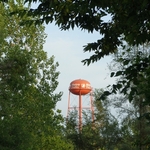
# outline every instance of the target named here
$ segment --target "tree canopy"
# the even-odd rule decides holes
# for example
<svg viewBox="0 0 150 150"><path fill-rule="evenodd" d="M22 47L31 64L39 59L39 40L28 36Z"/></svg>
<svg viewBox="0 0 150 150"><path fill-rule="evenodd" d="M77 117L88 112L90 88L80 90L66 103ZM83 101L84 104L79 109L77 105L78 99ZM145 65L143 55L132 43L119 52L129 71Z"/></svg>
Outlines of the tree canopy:
<svg viewBox="0 0 150 150"><path fill-rule="evenodd" d="M12 0L4 6L1 2L0 4L0 8L2 8L0 14L1 19L0 22L0 31L2 30L4 34L0 42L0 111L0 149L5 150L17 150L24 149L22 150L30 149L34 150L61 149L71 149L71 145L64 137L62 132L63 126L62 127L63 119L61 111L56 109L56 104L61 98L62 92L56 93L55 91L58 85L58 81L59 71L57 71L58 63L54 61L54 56L48 57L46 52L43 49L43 44L45 41L46 35L44 32L44 25L38 25L24 26L20 26L20 21L24 19L28 18L28 16L21 17L17 15L9 16L10 12L18 8L24 8L24 5L21 0L15 1ZM5 19L5 25L2 24Z"/></svg>
<svg viewBox="0 0 150 150"><path fill-rule="evenodd" d="M150 23L150 4L149 0L140 0L136 1L122 0L61 0L26 0L24 4L29 4L30 8L25 8L22 0L0 0L4 4L0 3L0 36L0 56L1 54L0 63L0 129L0 149L47 149L71 149L79 147L89 149L101 147L107 149L115 148L119 146L122 149L136 148L133 144L142 149L142 147L149 149L149 129L148 122L143 116L150 120L149 106L150 102L150 96L149 92L150 88L150 57L148 52L146 55L145 50L138 48L144 46L150 41L149 31ZM92 52L91 57L83 60L83 63L88 65L99 60L105 56L116 52L121 49L120 61L124 67L117 69L117 72L112 72L110 77L120 77L117 83L113 85L109 91L105 91L103 97L119 92L123 93L138 111L133 109L138 116L134 118L128 114L123 119L121 129L115 117L108 112L107 108L107 100L103 101L97 101L96 105L97 109L95 122L97 126L91 128L93 122L89 122L88 117L85 123L81 134L77 132L74 115L67 126L67 130L65 134L61 125L62 121L62 117L59 112L55 108L57 101L61 98L61 93L57 94L54 92L58 84L57 80L59 73L57 70L58 63L54 61L54 57L48 58L46 54L43 50L43 46L45 35L42 23L50 23L54 21L59 26L61 30L68 30L76 27L82 30L86 30L92 33L96 31L100 34L100 39L92 43L88 43L84 48L84 52ZM136 54L131 57L135 45L137 49ZM98 98L102 94L98 92L96 96ZM37 5L32 8L32 3L37 3ZM124 50L127 46L125 45L129 45L128 49ZM23 26L20 25L20 21L22 21ZM127 55L130 50L130 57ZM31 26L26 26L28 22ZM65 136L69 139L68 141Z"/></svg>
<svg viewBox="0 0 150 150"><path fill-rule="evenodd" d="M46 0L26 0L24 4L30 4L30 9L19 8L14 10L11 14L18 14L21 16L28 15L33 17L24 21L24 24L28 23L32 23L39 24L46 22L47 24L53 22L60 27L61 30L66 30L73 29L76 27L82 30L88 30L86 31L91 32L95 31L100 33L100 39L92 43L88 43L88 44L84 46L84 52L91 52L91 57L82 61L83 63L88 65L99 60L103 57L110 54L118 51L118 49L124 49L126 46L126 42L130 47L128 48L132 51L132 46L140 46L149 43L150 39L149 33L150 21L150 4L149 0L143 0L133 1L125 0L121 1L117 0L104 0L100 1L96 0L62 0L64 1L56 0L52 1ZM141 52L137 53L137 58L135 58L135 62L124 71L117 71L117 73L112 73L110 77L125 75L127 79L119 84L113 86L113 93L115 93L120 87L124 86L123 92L125 94L131 82L136 82L136 77L139 72L149 72L147 71L149 64L149 55L145 58L141 57ZM132 87L130 100L132 100L133 95L137 92ZM125 59L124 64L128 65L130 60ZM4 2L9 2L9 0L0 0ZM36 6L32 7L32 3L36 3ZM106 92L105 95L111 94ZM140 58L140 62L138 58Z"/></svg>
<svg viewBox="0 0 150 150"><path fill-rule="evenodd" d="M39 19L35 18L31 20L36 23L42 23L44 22L49 23L53 21L61 28L59 29L65 30L77 27L83 30L87 30L89 33L94 31L99 32L103 37L92 43L88 43L84 48L84 52L91 52L95 53L89 58L83 60L84 63L89 65L91 63L97 61L106 55L116 52L118 47L124 45L123 41L127 41L131 45L139 45L150 41L149 31L150 23L150 4L149 0L141 0L135 1L125 0L119 1L121 0L100 0L102 1L96 0L62 0L64 1L57 0L53 1L45 0L26 0L25 3L37 3L37 8L34 7L27 11L22 9L19 10L19 14L22 15L28 13L29 15L38 16L41 18ZM104 19L109 16L109 20Z"/></svg>
<svg viewBox="0 0 150 150"><path fill-rule="evenodd" d="M21 8L15 10L10 14L18 14L21 16L28 15L33 17L29 19L24 21L23 24L29 23L40 24L46 22L47 24L53 22L60 27L61 30L66 30L73 29L76 27L82 30L85 30L92 33L94 30L100 34L100 39L92 43L88 43L88 44L84 46L84 52L91 52L91 56L81 62L88 65L99 60L103 57L112 53L117 53L118 49L122 49L122 50L126 48L126 42L130 47L128 48L132 51L132 46L140 46L149 43L150 39L149 33L150 21L150 4L149 0L145 0L133 1L125 0L121 1L117 0L114 1L110 0L104 0L100 1L96 0L62 0L64 1L57 0L53 1L45 0L26 0L25 3L31 5L29 10ZM149 57L145 58L141 58L141 61L134 61L136 62L124 71L126 72L118 71L114 76L119 76L123 74L127 77L125 83L124 81L116 87L117 86L113 86L114 92L118 89L121 84L123 85L125 89L123 92L126 93L126 89L130 86L131 81L135 81L137 76L138 72L144 72L149 64ZM131 99L132 100L133 93L134 95L136 91L132 88ZM37 3L37 5L32 8L32 3ZM111 73L111 77L113 77L115 73ZM126 59L125 64L130 61ZM138 53L138 57L140 57L141 53ZM105 95L111 94L106 92ZM9 2L7 1L3 0L3 2ZM127 86L124 85L127 84Z"/></svg>

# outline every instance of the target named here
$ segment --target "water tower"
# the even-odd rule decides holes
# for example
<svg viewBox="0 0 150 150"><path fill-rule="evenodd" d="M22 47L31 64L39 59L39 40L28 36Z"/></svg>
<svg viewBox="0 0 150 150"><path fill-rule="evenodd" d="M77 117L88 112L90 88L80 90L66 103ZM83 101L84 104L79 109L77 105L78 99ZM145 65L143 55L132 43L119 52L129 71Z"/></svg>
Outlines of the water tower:
<svg viewBox="0 0 150 150"><path fill-rule="evenodd" d="M72 94L76 96L77 96L78 100L78 106L76 107L78 112L79 120L79 131L83 130L82 129L82 110L85 109L89 109L91 111L92 121L94 120L94 110L93 103L92 92L92 88L89 82L85 80L81 79L79 79L72 81L70 84L69 91L68 106L68 111L67 116L68 116L70 111L72 110L70 109L74 109L74 106L71 105L71 100L70 95ZM82 98L84 95L88 95L89 94L88 98L89 104L89 105L85 107L82 102Z"/></svg>

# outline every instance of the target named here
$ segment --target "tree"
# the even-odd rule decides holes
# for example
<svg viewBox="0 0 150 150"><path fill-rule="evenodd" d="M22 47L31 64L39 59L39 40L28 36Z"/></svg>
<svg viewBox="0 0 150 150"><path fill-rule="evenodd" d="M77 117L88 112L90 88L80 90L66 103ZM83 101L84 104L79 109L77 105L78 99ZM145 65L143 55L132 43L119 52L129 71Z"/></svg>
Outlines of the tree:
<svg viewBox="0 0 150 150"><path fill-rule="evenodd" d="M121 1L117 0L116 1L104 0L100 1L92 0L80 1L73 0L56 1L28 0L24 1L31 4L38 1L38 7L34 9L26 10L21 9L14 12L23 15L27 13L29 15L36 16L40 16L40 18L30 19L30 21L36 24L45 22L48 23L54 21L62 30L66 30L72 28L74 30L75 26L83 30L87 30L89 33L94 31L99 32L102 38L97 40L96 42L87 44L84 48L84 52L93 52L94 54L89 58L83 60L83 63L88 65L99 60L103 57L112 53L114 53L120 48L124 49L127 42L130 46L130 50L132 51L132 46L141 46L144 44L149 43L150 39L149 32L150 21L149 19L150 13L149 8L150 10L150 2L147 0L132 1L126 0ZM137 64L132 66L128 68L126 73L129 80L135 79L137 73L132 71L136 67L137 72L145 71L149 65L149 56L141 63L140 61L136 62ZM122 86L130 85L125 81ZM109 17L109 22L103 18ZM122 73L118 71L117 75L119 76ZM128 73L129 69L133 74ZM138 57L142 56L139 52ZM125 63L129 62L127 60ZM134 93L134 90L131 92Z"/></svg>
<svg viewBox="0 0 150 150"><path fill-rule="evenodd" d="M148 57L147 55L148 49L145 50L145 45L142 47L136 47L136 51L129 51L129 49L126 50L126 52L120 53L118 53L114 60L116 64L116 67L120 69L119 70L118 73L119 77L117 80L117 84L113 85L112 92L122 93L124 94L118 97L118 93L117 95L113 100L113 105L121 110L119 113L122 119L121 123L123 127L121 127L126 129L125 133L126 132L128 132L128 138L129 136L128 141L132 141L134 143L134 147L141 150L150 148L149 147L149 127L147 118L148 119L149 109L150 111L146 96L148 93L142 90L146 87L147 89L149 84L146 83L148 75L145 71L145 69L143 72L139 72L138 73L136 68L138 66L136 66L138 61L141 61ZM129 80L126 76L133 72L137 72L137 75L136 77L131 80ZM126 80L130 82L130 86L126 87L122 86L122 82L126 82L127 84ZM126 70L129 69L129 65L131 69L132 67L130 66L134 66L133 70L128 70L129 72ZM112 72L112 76L116 75L117 73ZM139 50L141 55L139 56ZM130 103L126 101L128 101L129 99ZM148 66L147 69L149 69ZM133 49L135 48L134 46Z"/></svg>
<svg viewBox="0 0 150 150"><path fill-rule="evenodd" d="M149 82L149 62L150 58L149 53L145 55L143 51L138 50L136 54L133 57L132 54L134 54L129 50L131 49L127 49L126 52L123 52L121 57L119 57L119 60L122 64L123 68L121 68L115 72L111 72L111 77L120 77L116 84L113 84L113 85L109 91L107 91L103 94L105 95L109 95L113 93L116 94L118 90L121 94L128 95L128 98L130 102L132 101L135 95L144 95L145 100L144 101L145 105L148 105L149 103L149 98L148 100L149 94L149 92L145 89L149 89L150 84L146 81L148 80ZM132 57L126 57L127 51L130 51L128 54L132 56Z"/></svg>
<svg viewBox="0 0 150 150"><path fill-rule="evenodd" d="M34 9L27 10L21 9L15 11L14 13L18 13L22 16L26 14L33 16L40 16L40 18L34 18L29 20L36 24L45 22L48 23L54 21L62 30L66 30L72 28L74 30L75 26L83 30L87 30L89 33L94 31L99 32L102 37L101 39L97 40L97 42L87 44L84 48L84 52L92 52L94 53L90 58L83 60L83 63L88 65L99 60L103 57L112 53L115 53L120 47L124 48L126 41L131 47L131 51L134 45L140 46L149 42L150 38L149 33L149 28L150 22L149 18L150 14L149 10L150 6L150 2L147 0L134 1L132 2L128 0L122 1L116 0L115 2L108 0L98 1L94 0L80 1L72 0L57 1L27 0L25 2L30 4L38 1L38 7ZM138 65L137 71L144 71L149 64L149 58L144 59L142 63L140 61L136 64ZM129 81L136 76L136 72L128 75ZM103 18L108 16L110 17L109 22ZM131 66L128 70L132 69L136 66ZM126 87L127 82L122 85ZM117 75L118 75L122 72L118 72ZM8 1L2 0L6 3ZM140 58L140 53L138 55Z"/></svg>
<svg viewBox="0 0 150 150"><path fill-rule="evenodd" d="M85 52L89 52L93 51L95 53L88 59L86 59L82 62L89 64L97 61L106 55L108 55L115 52L119 46L123 45L123 41L127 41L131 45L139 45L144 43L149 42L150 38L149 37L149 30L150 22L149 18L150 14L149 10L150 8L150 4L148 0L130 1L129 0L123 1L116 0L116 1L105 0L99 1L93 0L79 1L81 0L76 1L76 0L53 1L31 0L26 0L25 3L38 3L37 8L32 8L28 11L27 9L28 15L40 16L40 19L34 19L31 21L35 21L36 24L45 22L48 23L54 21L62 30L66 30L72 28L73 30L76 26L82 30L86 30L89 32L95 31L100 33L103 37L95 42L87 44L84 49ZM21 9L19 12L22 15L27 12ZM103 18L109 16L110 17L109 21L105 21ZM5 1L7 0L2 0Z"/></svg>
<svg viewBox="0 0 150 150"><path fill-rule="evenodd" d="M35 2L39 2L38 8L27 10L21 9L14 11L22 15L27 13L34 16L40 16L40 18L29 19L37 24L45 22L48 23L54 21L61 29L65 30L70 28L74 29L76 26L82 30L86 30L90 32L94 31L99 32L102 36L102 38L93 43L87 44L84 49L85 52L89 51L94 53L90 58L83 60L84 64L89 64L97 61L103 57L112 53L116 52L120 47L124 49L126 42L130 45L129 50L133 51L132 47L133 45L141 46L144 44L149 43L150 39L149 33L150 19L149 21L150 12L149 10L150 6L150 2L147 0L131 1L127 0L119 1L104 0L100 1L93 0L81 1L72 0L62 1L57 1L27 0L25 1L30 3ZM134 95L144 95L145 99L144 104L149 106L150 102L149 100L150 94L149 95L150 83L150 79L149 72L150 74L149 64L150 56L143 58L140 51L134 59L134 61L127 58L123 58L122 63L126 66L125 70L120 70L116 72L112 72L111 75L113 78L114 76L118 77L123 75L125 80L121 80L116 84L113 85L111 91L106 91L104 94L105 96L110 94L115 93L119 90L125 95L129 92L129 101L132 101L134 99ZM103 19L109 15L111 20L107 21ZM150 118L149 113L145 113L145 118ZM138 86L138 90L136 89ZM133 83L135 86L134 88Z"/></svg>
<svg viewBox="0 0 150 150"><path fill-rule="evenodd" d="M66 124L66 135L68 139L70 139L75 146L75 149L94 150L102 149L105 150L105 149L109 150L117 148L117 146L116 146L120 141L121 137L120 136L120 131L117 120L116 119L110 112L109 108L108 107L108 100L104 101L98 101L95 99L99 98L98 96L100 93L101 95L103 90L99 89L95 89L94 94L94 104L95 108L94 113L95 118L93 122L92 123L92 119L89 114L91 114L91 112L83 112L84 123L83 124L82 129L79 133L77 126L78 128L77 121L78 115L76 111L75 112L70 114Z"/></svg>
<svg viewBox="0 0 150 150"><path fill-rule="evenodd" d="M72 149L72 145L64 138L62 130L63 128L62 124L63 122L63 118L60 110L56 110L56 104L61 98L62 93L55 93L55 89L57 88L58 84L57 80L59 75L57 68L59 64L54 59L54 55L48 58L46 53L43 49L43 44L46 37L44 32L44 28L42 25L38 26L33 25L29 26L20 26L20 21L29 17L26 16L20 17L16 15L10 17L8 14L13 11L19 8L24 8L23 1L12 1L4 5L0 3L1 10L0 15L5 21L5 25L3 29L5 34L4 35L1 43L0 44L0 102L0 149L5 150L35 149L38 150L42 149L43 150L53 149L60 150ZM3 26L0 26L1 30Z"/></svg>

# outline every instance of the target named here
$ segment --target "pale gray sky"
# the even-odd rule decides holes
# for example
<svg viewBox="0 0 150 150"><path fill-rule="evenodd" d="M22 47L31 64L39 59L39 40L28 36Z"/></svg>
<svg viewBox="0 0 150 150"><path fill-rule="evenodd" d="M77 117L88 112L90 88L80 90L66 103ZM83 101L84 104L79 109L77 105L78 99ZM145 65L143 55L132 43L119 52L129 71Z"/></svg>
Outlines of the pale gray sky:
<svg viewBox="0 0 150 150"><path fill-rule="evenodd" d="M68 97L68 93L69 93L68 89L71 81L75 80L76 79L83 79L88 80L93 88L104 88L108 85L113 83L114 79L110 78L110 71L108 68L108 64L110 63L111 59L110 57L106 57L101 60L100 61L90 65L91 66L84 66L82 62L80 61L84 59L91 55L91 53L87 54L83 52L83 46L87 44L87 43L94 42L100 38L100 34L96 33L91 34L84 31L81 31L77 29L68 31L63 31L59 30L59 28L53 24L48 24L45 31L48 36L44 45L44 49L48 54L48 56L54 55L55 57L55 61L58 61L59 63L58 71L60 71L60 75L58 81L59 81L59 85L56 91L57 92L62 91L63 93L62 99L59 103L58 101L57 107L62 110L62 114L65 116L67 115Z"/></svg>

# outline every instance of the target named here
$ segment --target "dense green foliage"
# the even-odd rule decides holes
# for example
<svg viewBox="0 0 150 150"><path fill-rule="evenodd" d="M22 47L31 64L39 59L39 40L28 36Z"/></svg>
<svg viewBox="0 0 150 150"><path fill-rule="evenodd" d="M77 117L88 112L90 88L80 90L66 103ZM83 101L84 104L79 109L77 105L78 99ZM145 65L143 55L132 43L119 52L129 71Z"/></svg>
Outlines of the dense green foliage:
<svg viewBox="0 0 150 150"><path fill-rule="evenodd" d="M115 68L120 71L110 73L112 77L113 76L117 77L117 83L112 85L108 92L104 92L108 94L106 95L119 93L123 94L117 98L114 98L115 103L111 104L114 105L121 110L120 115L122 121L121 122L125 130L124 131L129 133L129 136L132 140L137 149L143 150L148 149L150 144L149 135L150 130L149 125L149 120L150 122L149 115L150 110L149 105L149 97L148 99L149 92L146 90L149 89L149 67L148 65L145 69L142 65L143 70L138 70L138 68L136 68L140 65L139 61L143 65L145 64L144 60L149 58L149 45L144 45L141 47L132 47L133 52L128 49L125 52L117 54L114 60L116 64L115 63ZM133 73L135 73L133 78ZM121 113L122 111L124 115Z"/></svg>
<svg viewBox="0 0 150 150"><path fill-rule="evenodd" d="M120 141L122 137L121 138L121 133L119 127L118 121L117 120L111 113L108 107L109 103L110 102L106 99L105 101L94 101L95 110L94 113L94 120L92 120L91 115L91 111L83 111L82 116L84 120L81 132L78 127L78 115L76 111L76 110L71 112L68 117L68 119L66 125L66 134L67 138L71 140L74 145L75 149L76 150L80 149L87 150L97 150L101 149L104 150L115 149ZM96 89L94 92L94 94L95 100L100 93L100 95L102 94L102 90L100 89L101 90Z"/></svg>
<svg viewBox="0 0 150 150"><path fill-rule="evenodd" d="M58 63L54 61L54 55L48 58L46 53L43 49L43 45L45 41L46 36L44 32L44 28L42 25L38 26L20 26L20 21L28 17L26 16L20 18L19 15L9 16L10 12L11 12L18 8L24 8L22 1L15 1L11 0L8 4L4 5L0 3L1 10L0 15L2 19L0 21L0 31L4 30L3 31L3 37L0 42L0 102L0 150L49 150L53 149L56 150L60 149L64 150L68 149L70 150L72 146L64 137L62 132L63 126L62 128L63 118L61 114L60 115L60 110L56 110L56 103L60 100L62 93L54 93L58 85L58 80L59 72L57 71ZM5 19L5 26L3 26L3 22Z"/></svg>
<svg viewBox="0 0 150 150"><path fill-rule="evenodd" d="M117 54L117 61L124 67L118 68L116 72L114 71L111 72L111 77L118 77L119 79L115 85L114 83L108 91L105 91L104 95L100 98L102 98L111 94L115 94L118 92L128 96L128 99L130 102L135 99L133 98L137 95L144 97L144 105L148 105L150 104L149 97L149 92L148 92L150 88L149 77L150 79L150 70L149 66L150 60L149 50L144 44L142 47L138 47L136 48L136 52L129 49L124 50L121 54Z"/></svg>
<svg viewBox="0 0 150 150"><path fill-rule="evenodd" d="M76 149L117 149L122 150L129 149L138 150L149 149L150 145L149 128L150 112L149 114L150 96L150 61L149 44L150 38L149 34L150 20L150 4L149 0L140 0L136 1L122 0L123 1L115 0L62 0L64 1L55 0L51 1L47 0L25 0L26 4L32 4L38 1L37 8L32 9L27 9L23 7L12 5L9 0L0 0L7 3L11 6L9 12L5 11L6 15L0 14L0 36L1 54L1 64L0 68L1 82L1 99L6 101L1 101L1 128L5 129L5 134L1 133L1 141L5 141L3 146L8 145L12 148L19 149L17 141L18 137L29 137L25 142L32 145L28 139L32 139L36 143L34 148L38 150L38 146L43 149L51 148L58 149L62 136L57 136L60 126L61 116L54 111L56 103L60 98L61 94L56 95L53 93L58 84L56 80L59 73L56 72L57 62L54 66L54 57L48 59L43 51L41 51L44 36L42 27L37 26L43 22L50 23L53 21L63 30L73 29L76 27L82 30L86 30L92 33L97 31L100 35L100 39L93 43L88 43L84 48L84 52L92 52L91 57L83 60L83 63L88 65L99 60L103 57L122 50L117 59L121 65L117 70L112 72L110 76L118 79L116 83L109 87L109 90L104 92L102 95L98 92L97 99L105 101L98 101L96 106L97 110L95 123L99 124L95 128L91 128L93 122L89 124L89 119L83 126L82 133L76 129L76 119L74 114L67 125L65 136L72 141ZM114 105L123 109L126 114L121 114L123 118L119 127L116 120L106 108L106 96L119 93L123 94L125 99L131 103L132 109L126 109L118 102ZM16 17L21 16L24 27L20 27L20 24L11 19L10 14ZM31 31L26 28L27 23L30 23ZM63 144L65 149L72 145ZM53 138L45 133L50 133L55 136ZM5 25L4 20L12 22ZM52 124L49 129L45 123ZM41 34L42 38L36 34L36 31ZM11 128L7 128L8 124L12 124ZM16 129L15 138L12 136L14 132ZM28 35L28 32L35 33L35 37L34 34ZM37 144L42 139L42 145ZM47 143L56 143L53 145L47 145ZM20 144L26 150L26 145ZM44 115L51 110L48 116ZM48 70L50 65L53 70ZM51 103L46 103L49 98ZM18 125L21 130L16 130ZM39 131L40 128L40 133L35 133L34 131ZM19 139L21 144L24 139ZM26 123L27 127L21 126ZM29 132L27 128L33 129ZM20 33L17 32L19 27L20 29ZM122 102L120 97L118 101ZM41 113L42 109L46 110ZM27 14L28 18L24 18ZM54 74L51 78L50 74ZM135 115L131 115L131 111ZM3 9L3 4L0 8ZM22 121L21 117L25 118ZM35 123L37 128L35 130Z"/></svg>
<svg viewBox="0 0 150 150"><path fill-rule="evenodd" d="M77 27L83 30L87 30L89 33L94 31L99 32L102 36L102 38L98 39L96 42L87 44L84 49L85 52L89 51L95 53L88 59L86 59L82 62L89 64L98 60L105 56L115 52L119 46L123 45L123 41L127 41L130 45L137 45L142 44L150 41L149 35L150 19L150 4L149 0L141 0L135 1L125 0L121 1L117 0L100 0L102 1L94 0L65 0L61 1L57 0L53 1L45 0L26 0L26 3L38 3L37 8L31 8L28 12L29 15L40 16L40 19L34 19L31 21L35 21L36 24L45 22L48 23L53 21L63 30L69 29ZM20 10L19 14L23 15L27 12L23 10ZM107 18L109 15L109 20L107 21L103 18Z"/></svg>
<svg viewBox="0 0 150 150"><path fill-rule="evenodd" d="M137 96L131 103L128 103L128 97L120 96L113 97L102 100L96 100L104 91L100 89L94 89L94 101L95 111L94 115L95 119L92 122L91 116L91 112L83 112L82 117L84 118L84 122L82 127L82 131L79 131L78 124L78 115L76 111L71 112L68 118L66 125L66 130L65 134L67 138L71 140L74 145L75 150L81 149L88 150L128 150L126 149L133 150L148 150L150 147L149 137L150 129L149 124L144 117L139 118L139 116L148 111L148 107L142 106L142 98Z"/></svg>

